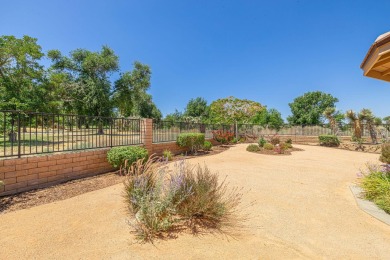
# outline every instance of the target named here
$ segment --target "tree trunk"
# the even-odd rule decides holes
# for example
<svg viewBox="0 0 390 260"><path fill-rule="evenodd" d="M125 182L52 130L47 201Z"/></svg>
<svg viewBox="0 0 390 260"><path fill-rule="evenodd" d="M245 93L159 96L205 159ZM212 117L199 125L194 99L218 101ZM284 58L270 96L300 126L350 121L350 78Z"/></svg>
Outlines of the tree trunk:
<svg viewBox="0 0 390 260"><path fill-rule="evenodd" d="M17 142L18 138L17 140L18 134L15 132L11 132L7 135L9 136L9 141L12 142Z"/></svg>
<svg viewBox="0 0 390 260"><path fill-rule="evenodd" d="M360 139L362 138L362 132L360 120L355 120L354 122L354 126L355 138Z"/></svg>

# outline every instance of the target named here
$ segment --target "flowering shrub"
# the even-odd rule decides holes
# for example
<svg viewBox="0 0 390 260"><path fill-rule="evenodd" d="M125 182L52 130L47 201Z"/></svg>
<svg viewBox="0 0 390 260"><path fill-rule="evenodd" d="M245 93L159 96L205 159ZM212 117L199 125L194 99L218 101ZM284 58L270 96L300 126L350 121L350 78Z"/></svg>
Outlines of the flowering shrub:
<svg viewBox="0 0 390 260"><path fill-rule="evenodd" d="M217 131L212 131L213 137L213 139L222 144L229 144L234 138L234 132L230 131L216 130Z"/></svg>
<svg viewBox="0 0 390 260"><path fill-rule="evenodd" d="M361 173L362 179L361 185L364 191L364 194L367 199L372 201L376 204L382 209L388 213L390 213L390 164L385 164L380 167L378 166L369 165L367 171Z"/></svg>
<svg viewBox="0 0 390 260"><path fill-rule="evenodd" d="M276 144L274 147L274 151L278 154L283 154L285 150L285 146L284 145Z"/></svg>

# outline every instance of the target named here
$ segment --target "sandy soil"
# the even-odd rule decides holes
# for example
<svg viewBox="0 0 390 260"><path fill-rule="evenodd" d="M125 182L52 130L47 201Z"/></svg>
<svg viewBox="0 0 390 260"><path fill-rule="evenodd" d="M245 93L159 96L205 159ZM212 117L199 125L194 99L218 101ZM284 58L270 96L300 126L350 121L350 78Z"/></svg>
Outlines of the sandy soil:
<svg viewBox="0 0 390 260"><path fill-rule="evenodd" d="M0 215L0 259L147 259L151 258L180 259L300 259L304 258L313 259L323 258L338 259L385 259L390 257L390 227L368 215L358 208L348 187L356 180L356 173L367 162L378 162L378 155L374 154L352 152L336 149L314 146L296 146L306 151L294 153L290 156L270 156L246 152L246 144L242 144L216 155L191 159L190 163L206 163L210 169L218 171L223 176L228 175L229 184L245 187L248 191L245 196L245 202L257 201L251 209L252 217L247 224L249 229L242 232L236 240L227 238L222 235L204 235L196 237L189 234L179 234L178 238L162 241L157 241L155 245L136 243L127 223L126 206L123 201L121 184L83 194L69 199Z"/></svg>

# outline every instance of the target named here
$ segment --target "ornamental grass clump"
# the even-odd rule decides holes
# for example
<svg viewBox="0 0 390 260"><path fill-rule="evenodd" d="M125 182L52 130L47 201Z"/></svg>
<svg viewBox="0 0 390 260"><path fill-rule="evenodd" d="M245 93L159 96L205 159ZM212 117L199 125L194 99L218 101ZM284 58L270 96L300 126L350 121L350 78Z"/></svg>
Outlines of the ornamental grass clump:
<svg viewBox="0 0 390 260"><path fill-rule="evenodd" d="M361 182L361 187L363 188L365 197L369 200L374 202L376 204L387 213L390 213L390 164L386 164L381 166L377 166L369 165L367 171L362 173L364 177Z"/></svg>
<svg viewBox="0 0 390 260"><path fill-rule="evenodd" d="M171 170L152 155L146 162L139 160L130 167L125 183L125 195L130 212L136 217L132 224L139 239L145 242L150 242L159 237L168 237L174 232L188 228L195 233L202 229L211 229L222 232L230 228L241 227L246 218L238 213L238 207L241 202L242 194L238 188L228 189L225 179L220 182L217 174L212 172L205 166L191 166L183 161L176 163Z"/></svg>

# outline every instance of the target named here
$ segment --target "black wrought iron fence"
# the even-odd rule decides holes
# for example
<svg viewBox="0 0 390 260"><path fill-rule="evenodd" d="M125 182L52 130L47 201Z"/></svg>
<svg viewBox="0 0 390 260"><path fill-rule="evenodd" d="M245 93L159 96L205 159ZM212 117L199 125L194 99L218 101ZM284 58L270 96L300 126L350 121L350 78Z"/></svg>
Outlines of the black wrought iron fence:
<svg viewBox="0 0 390 260"><path fill-rule="evenodd" d="M0 111L0 157L11 157L16 156L20 157L24 155L91 149L129 145L135 145L142 144L144 139L144 130L143 121L139 119L118 118L62 114L39 113L33 112L11 111Z"/></svg>
<svg viewBox="0 0 390 260"><path fill-rule="evenodd" d="M204 133L207 139L213 137L213 131L218 130L230 131L234 131L234 125L210 124L197 123L185 122L178 122L157 120L153 120L153 143L168 142L177 141L177 136L181 133L187 133L191 132L198 133Z"/></svg>

